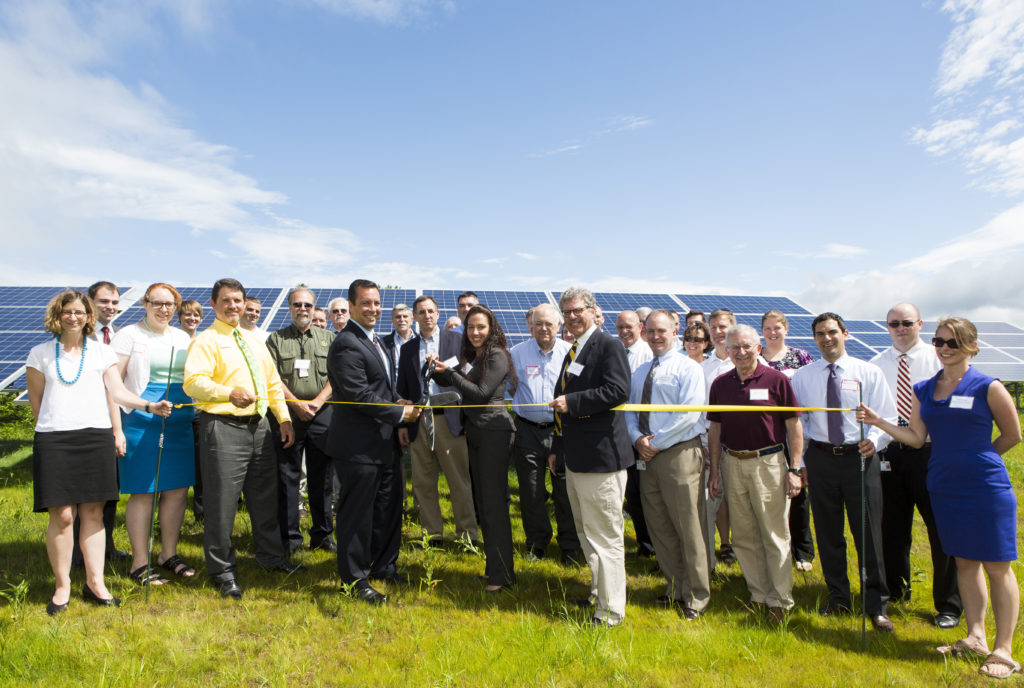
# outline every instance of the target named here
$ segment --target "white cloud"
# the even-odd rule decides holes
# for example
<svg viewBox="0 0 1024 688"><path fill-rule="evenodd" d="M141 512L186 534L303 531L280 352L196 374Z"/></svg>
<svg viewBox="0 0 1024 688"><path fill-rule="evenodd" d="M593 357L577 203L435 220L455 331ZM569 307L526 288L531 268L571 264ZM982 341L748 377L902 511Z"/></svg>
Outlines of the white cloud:
<svg viewBox="0 0 1024 688"><path fill-rule="evenodd" d="M1019 90L1024 80L1024 3L1019 0L947 0L942 9L953 17L955 25L945 46L939 72L936 94L941 99L931 126L912 128L910 139L934 155L953 155L962 159L976 186L999 193L1016 194L1024 191L1024 137L1016 137L1022 123L1007 114L1021 111L1024 101Z"/></svg>
<svg viewBox="0 0 1024 688"><path fill-rule="evenodd" d="M643 116L626 115L613 118L609 121L609 128L601 133L612 133L622 131L630 131L649 126L654 123L651 118Z"/></svg>
<svg viewBox="0 0 1024 688"><path fill-rule="evenodd" d="M518 252L514 254L520 258L524 260L534 261L540 259L537 255L525 252Z"/></svg>
<svg viewBox="0 0 1024 688"><path fill-rule="evenodd" d="M401 23L412 19L424 17L436 11L450 13L455 10L455 2L451 0L306 0L329 11L344 15L375 20L381 23Z"/></svg>
<svg viewBox="0 0 1024 688"><path fill-rule="evenodd" d="M528 154L528 157L537 158L549 157L564 153L571 152L581 149L584 146L581 144L569 144L550 150L539 153L534 153Z"/></svg>
<svg viewBox="0 0 1024 688"><path fill-rule="evenodd" d="M838 243L827 243L808 251L779 250L773 252L779 255L807 259L847 259L867 254L868 250L860 246L850 245Z"/></svg>

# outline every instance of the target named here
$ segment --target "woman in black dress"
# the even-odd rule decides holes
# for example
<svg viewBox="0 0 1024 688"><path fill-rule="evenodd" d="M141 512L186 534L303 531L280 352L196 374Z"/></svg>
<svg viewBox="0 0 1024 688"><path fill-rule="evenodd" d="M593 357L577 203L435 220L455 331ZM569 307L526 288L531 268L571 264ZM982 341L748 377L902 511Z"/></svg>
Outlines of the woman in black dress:
<svg viewBox="0 0 1024 688"><path fill-rule="evenodd" d="M483 536L486 561L486 591L494 593L515 584L511 527L508 500L508 473L514 424L503 402L508 377L515 381L515 375L504 334L493 312L485 306L475 305L467 314L463 337L460 367L450 368L433 356L428 359L435 362L435 377L441 385L453 387L459 391L465 404L487 406L464 409L471 479Z"/></svg>

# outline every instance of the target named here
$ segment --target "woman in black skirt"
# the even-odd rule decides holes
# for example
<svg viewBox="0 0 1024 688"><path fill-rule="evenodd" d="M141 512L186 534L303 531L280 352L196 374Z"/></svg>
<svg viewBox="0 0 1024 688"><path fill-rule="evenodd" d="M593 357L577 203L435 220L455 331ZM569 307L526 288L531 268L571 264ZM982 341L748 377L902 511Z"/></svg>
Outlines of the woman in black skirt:
<svg viewBox="0 0 1024 688"><path fill-rule="evenodd" d="M453 387L460 392L466 404L483 405L487 407L464 409L469 463L474 495L483 535L486 563L487 592L495 593L514 584L513 546L508 501L508 473L514 424L503 402L507 379L511 376L514 384L515 374L504 333L492 311L484 306L476 305L467 314L463 337L460 368L449 368L432 354L428 359L435 361L435 377L441 385Z"/></svg>
<svg viewBox="0 0 1024 688"><path fill-rule="evenodd" d="M119 606L120 601L109 593L103 579L105 540L101 511L106 501L119 499L115 455L125 453L125 437L121 431L118 405L168 416L174 406L168 401L150 403L126 390L117 371L117 357L109 346L88 339L95 326L95 312L89 299L79 291L65 291L50 300L43 325L57 339L34 346L28 355L26 374L28 393L36 424L33 449L34 511L50 513L46 539L48 557L56 579L55 591L46 609L51 616L66 610L71 592L70 570L73 545L72 527L76 512L80 518L80 541L86 574L81 596L88 602L104 606Z"/></svg>

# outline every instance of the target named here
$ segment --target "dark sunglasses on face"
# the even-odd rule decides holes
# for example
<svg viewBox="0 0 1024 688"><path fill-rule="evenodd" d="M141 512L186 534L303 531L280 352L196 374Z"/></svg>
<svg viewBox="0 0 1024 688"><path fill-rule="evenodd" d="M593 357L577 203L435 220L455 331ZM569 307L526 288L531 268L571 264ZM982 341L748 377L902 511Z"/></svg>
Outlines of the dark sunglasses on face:
<svg viewBox="0 0 1024 688"><path fill-rule="evenodd" d="M684 336L684 342L704 343L706 339L702 337L698 338L693 336Z"/></svg>
<svg viewBox="0 0 1024 688"><path fill-rule="evenodd" d="M902 325L904 328L909 328L915 325L917 323L915 321L905 320L895 320L887 322L888 328L895 329Z"/></svg>
<svg viewBox="0 0 1024 688"><path fill-rule="evenodd" d="M309 308L313 308L313 304L304 302L292 302L292 306L296 308L303 308L307 309Z"/></svg>
<svg viewBox="0 0 1024 688"><path fill-rule="evenodd" d="M935 348L940 348L944 345L951 349L956 349L960 348L955 339L945 339L938 337L933 337L931 341Z"/></svg>

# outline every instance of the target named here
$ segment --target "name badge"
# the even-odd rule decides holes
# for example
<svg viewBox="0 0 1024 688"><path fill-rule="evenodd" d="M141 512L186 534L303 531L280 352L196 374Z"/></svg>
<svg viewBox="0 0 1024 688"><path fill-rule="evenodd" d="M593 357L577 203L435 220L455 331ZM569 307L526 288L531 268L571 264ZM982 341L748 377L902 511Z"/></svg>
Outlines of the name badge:
<svg viewBox="0 0 1024 688"><path fill-rule="evenodd" d="M527 365L526 368L526 375L530 376L540 375L540 366L531 366Z"/></svg>
<svg viewBox="0 0 1024 688"><path fill-rule="evenodd" d="M584 368L585 367L577 362L573 362L568 365L567 371L569 374L577 376L581 374Z"/></svg>
<svg viewBox="0 0 1024 688"><path fill-rule="evenodd" d="M891 472L891 465L890 461L886 460L881 460L879 463L879 467L881 472Z"/></svg>
<svg viewBox="0 0 1024 688"><path fill-rule="evenodd" d="M950 397L950 408L955 409L962 409L969 410L973 408L974 396L954 395Z"/></svg>
<svg viewBox="0 0 1024 688"><path fill-rule="evenodd" d="M645 471L646 469L646 463L644 460L640 459L635 462L635 467L637 471Z"/></svg>
<svg viewBox="0 0 1024 688"><path fill-rule="evenodd" d="M457 367L458 363L457 357L453 356L441 362L448 368Z"/></svg>
<svg viewBox="0 0 1024 688"><path fill-rule="evenodd" d="M769 401L769 389L749 389L749 397L751 401Z"/></svg>
<svg viewBox="0 0 1024 688"><path fill-rule="evenodd" d="M462 367L462 371L463 375L468 375L471 370L472 370L473 366L469 363L467 361Z"/></svg>
<svg viewBox="0 0 1024 688"><path fill-rule="evenodd" d="M298 378L304 378L309 376L310 359L297 359L295 362L295 368L298 374Z"/></svg>

